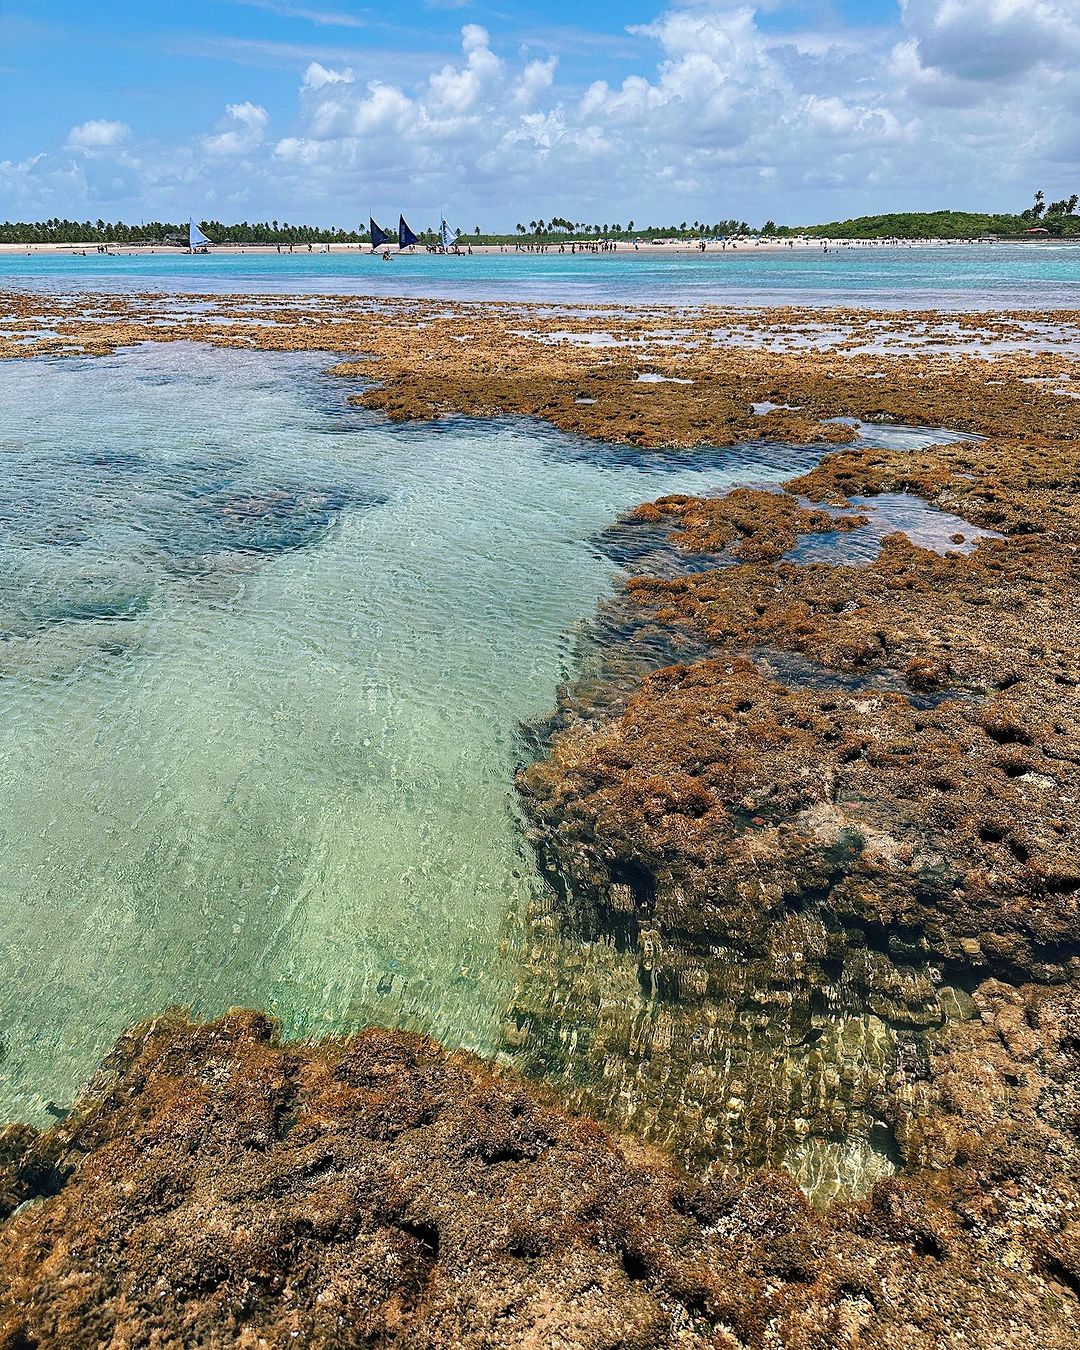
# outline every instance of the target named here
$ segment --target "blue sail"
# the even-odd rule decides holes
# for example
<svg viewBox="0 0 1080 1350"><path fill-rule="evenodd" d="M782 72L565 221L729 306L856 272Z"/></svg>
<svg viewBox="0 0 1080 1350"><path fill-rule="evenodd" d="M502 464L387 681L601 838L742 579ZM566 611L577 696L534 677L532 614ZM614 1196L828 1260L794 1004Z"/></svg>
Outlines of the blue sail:
<svg viewBox="0 0 1080 1350"><path fill-rule="evenodd" d="M210 241L195 222L193 216L189 220L189 248L193 250L202 246L208 245Z"/></svg>
<svg viewBox="0 0 1080 1350"><path fill-rule="evenodd" d="M377 225L373 217L369 219L371 243L372 248L391 242L392 238L391 234Z"/></svg>
<svg viewBox="0 0 1080 1350"><path fill-rule="evenodd" d="M445 218L442 218L440 228L440 240L444 249L449 249L452 245L450 229Z"/></svg>
<svg viewBox="0 0 1080 1350"><path fill-rule="evenodd" d="M418 237L410 228L407 224L403 215L399 215L398 240L399 248L403 249L408 246L418 243Z"/></svg>

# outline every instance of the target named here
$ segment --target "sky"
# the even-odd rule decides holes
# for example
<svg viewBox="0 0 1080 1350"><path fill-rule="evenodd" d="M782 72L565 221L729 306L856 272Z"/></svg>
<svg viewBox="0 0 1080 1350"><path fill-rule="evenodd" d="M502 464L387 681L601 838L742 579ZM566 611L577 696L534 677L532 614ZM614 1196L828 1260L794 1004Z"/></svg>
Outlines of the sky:
<svg viewBox="0 0 1080 1350"><path fill-rule="evenodd" d="M444 213L455 228L509 229L536 218L645 225L735 218L797 225L895 209L1022 209L1039 187L1053 200L1080 188L1080 0L668 0L493 0L424 0L375 7L346 0L102 0L0 0L0 219L284 220L350 228L403 211L417 229L432 226Z"/></svg>

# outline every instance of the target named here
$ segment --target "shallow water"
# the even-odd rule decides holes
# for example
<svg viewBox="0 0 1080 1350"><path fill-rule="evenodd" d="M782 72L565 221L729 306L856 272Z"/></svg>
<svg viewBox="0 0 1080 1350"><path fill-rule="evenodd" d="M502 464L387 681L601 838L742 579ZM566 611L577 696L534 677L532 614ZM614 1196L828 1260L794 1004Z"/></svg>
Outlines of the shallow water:
<svg viewBox="0 0 1080 1350"><path fill-rule="evenodd" d="M64 1104L123 1027L177 1002L208 1016L237 1003L270 1008L293 1034L352 1028L376 1021L429 1031L449 1044L495 1048L515 962L516 916L539 883L516 821L512 774L523 753L518 727L550 712L558 682L570 676L576 629L621 575L596 538L620 512L662 493L789 477L793 459L767 447L657 454L600 446L521 421L395 428L346 403L352 386L322 373L329 357L262 355L169 343L96 360L0 362L5 425L0 443L0 865L5 884L0 975L0 1118L46 1119L50 1102Z"/></svg>
<svg viewBox="0 0 1080 1350"><path fill-rule="evenodd" d="M542 303L859 305L890 309L978 310L1080 308L1080 243L1017 244L885 247L853 245L830 250L761 251L749 245L721 254L667 254L643 245L638 253L624 248L613 254L506 254L442 257L421 253L385 263L365 249L343 254L223 254L192 257L178 252L101 256L0 254L0 284L28 285L37 289L225 293L334 293L530 301Z"/></svg>
<svg viewBox="0 0 1080 1350"><path fill-rule="evenodd" d="M819 562L832 564L872 562L880 553L882 542L888 535L902 531L914 545L942 553L949 552L970 553L981 539L1001 538L997 532L974 525L960 517L933 507L920 498L908 493L883 493L872 497L851 496L851 513L846 508L836 514L856 513L865 516L867 524L854 531L839 531L802 536L787 556L798 563ZM818 503L806 503L817 508Z"/></svg>

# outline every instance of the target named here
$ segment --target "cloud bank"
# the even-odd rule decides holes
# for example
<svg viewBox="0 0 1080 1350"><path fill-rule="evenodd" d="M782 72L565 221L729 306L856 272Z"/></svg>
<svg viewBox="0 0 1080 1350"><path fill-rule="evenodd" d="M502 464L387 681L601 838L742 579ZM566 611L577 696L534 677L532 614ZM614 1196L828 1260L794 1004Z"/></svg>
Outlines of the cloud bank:
<svg viewBox="0 0 1080 1350"><path fill-rule="evenodd" d="M406 79L360 77L352 64L324 57L299 63L294 106L271 114L260 97L257 73L241 71L236 98L196 140L166 144L139 136L138 127L94 117L70 129L63 144L19 162L0 162L0 188L19 214L97 214L100 201L123 203L147 216L276 217L353 224L368 211L412 210L426 226L445 206L463 225L513 226L519 218L557 213L600 220L718 219L732 215L799 222L883 209L952 206L1020 207L1035 186L1070 192L1080 138L1080 86L1073 76L1080 53L1080 4L1075 0L899 0L895 23L874 28L828 25L798 30L747 4L709 0L674 6L629 32L647 55L618 77L581 82L563 74L557 42L538 56L536 40L515 49L475 22L461 26L459 54Z"/></svg>

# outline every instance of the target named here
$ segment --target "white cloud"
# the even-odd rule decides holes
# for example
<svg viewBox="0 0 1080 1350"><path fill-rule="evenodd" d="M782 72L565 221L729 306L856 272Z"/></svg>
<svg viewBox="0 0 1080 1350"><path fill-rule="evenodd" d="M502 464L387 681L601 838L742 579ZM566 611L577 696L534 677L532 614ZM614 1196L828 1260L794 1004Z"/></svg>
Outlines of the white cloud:
<svg viewBox="0 0 1080 1350"><path fill-rule="evenodd" d="M911 36L894 51L894 64L903 73L907 73L915 88L930 93L949 89L949 81L985 85L985 92L1021 77L1039 67L1066 72L1080 55L1080 5L1074 0L900 0L904 30Z"/></svg>
<svg viewBox="0 0 1080 1350"><path fill-rule="evenodd" d="M69 132L66 145L82 175L70 179L51 156L6 167L12 200L41 200L55 188L55 210L69 215L74 205L58 193L131 193L134 211L151 216L186 214L188 201L235 203L243 214L338 221L355 219L361 206L406 210L435 222L442 204L493 225L553 212L603 219L772 218L797 223L870 211L940 206L1020 207L1037 184L1053 195L1068 195L1080 140L1080 101L1071 72L1080 58L1080 0L906 0L892 25L846 27L835 18L795 30L778 28L743 0L679 0L607 52L609 78L581 82L583 45L555 28L512 47L477 22L462 25L457 57L429 57L417 50L274 47L273 60L298 72L295 108L273 112L252 100L229 103L220 121L195 140L138 141L123 123L87 122ZM571 76L563 80L557 54L567 51Z"/></svg>
<svg viewBox="0 0 1080 1350"><path fill-rule="evenodd" d="M305 70L302 85L306 89L321 89L330 84L351 83L355 80L354 72L350 69L338 70L327 67L316 61L311 61Z"/></svg>
<svg viewBox="0 0 1080 1350"><path fill-rule="evenodd" d="M545 60L533 60L526 65L517 81L514 96L515 105L520 108L529 108L553 86L558 58L550 57Z"/></svg>
<svg viewBox="0 0 1080 1350"><path fill-rule="evenodd" d="M233 157L248 154L258 148L264 140L266 129L269 123L269 114L262 106L247 102L226 105L226 116L219 131L201 138L203 149L209 155L215 157Z"/></svg>
<svg viewBox="0 0 1080 1350"><path fill-rule="evenodd" d="M99 150L119 145L131 135L131 129L125 122L100 119L87 121L70 129L66 141L68 148L86 151Z"/></svg>
<svg viewBox="0 0 1080 1350"><path fill-rule="evenodd" d="M361 28L369 25L366 19L340 11L323 11L289 3L285 0L231 0L235 4L265 10L283 17L305 20L318 26L334 26L350 28Z"/></svg>

